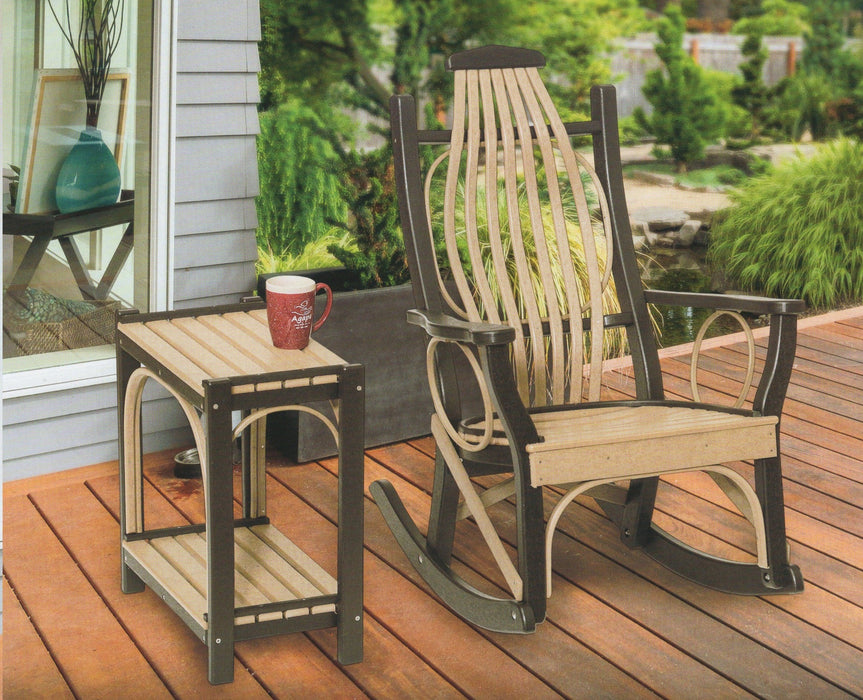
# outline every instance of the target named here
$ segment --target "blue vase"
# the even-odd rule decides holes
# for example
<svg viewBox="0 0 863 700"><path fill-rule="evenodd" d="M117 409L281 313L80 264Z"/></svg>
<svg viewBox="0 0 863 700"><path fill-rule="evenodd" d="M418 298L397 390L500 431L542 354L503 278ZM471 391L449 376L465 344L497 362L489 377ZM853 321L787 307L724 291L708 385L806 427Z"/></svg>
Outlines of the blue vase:
<svg viewBox="0 0 863 700"><path fill-rule="evenodd" d="M99 130L88 126L81 134L77 143L73 146L60 169L55 190L56 202L61 213L67 213L104 206L116 203L120 192L121 181L119 168L112 152L103 141Z"/></svg>

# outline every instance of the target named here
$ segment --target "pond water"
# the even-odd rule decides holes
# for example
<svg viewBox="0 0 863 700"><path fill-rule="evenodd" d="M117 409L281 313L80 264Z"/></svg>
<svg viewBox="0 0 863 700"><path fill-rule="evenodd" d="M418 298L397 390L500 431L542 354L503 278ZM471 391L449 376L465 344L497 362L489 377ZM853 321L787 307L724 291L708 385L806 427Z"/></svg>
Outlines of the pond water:
<svg viewBox="0 0 863 700"><path fill-rule="evenodd" d="M646 287L659 290L708 293L725 291L722 276L715 273L707 261L707 249L703 247L695 247L687 249L655 248L641 257L642 277ZM660 323L661 334L660 343L663 348L694 341L702 324L713 311L709 309L694 309L686 307L664 307L656 307L661 318ZM712 337L741 331L740 325L731 317L723 316L715 320L705 337ZM757 325L757 319L748 318L750 325Z"/></svg>

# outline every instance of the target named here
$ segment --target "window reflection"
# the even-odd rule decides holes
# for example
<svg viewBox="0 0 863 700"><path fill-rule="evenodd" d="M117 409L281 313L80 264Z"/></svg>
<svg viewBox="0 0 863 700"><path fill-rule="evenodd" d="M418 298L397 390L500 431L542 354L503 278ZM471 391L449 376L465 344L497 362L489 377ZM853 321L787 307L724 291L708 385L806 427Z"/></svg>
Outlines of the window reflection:
<svg viewBox="0 0 863 700"><path fill-rule="evenodd" d="M138 2L131 0L0 0L0 17L4 31L3 58L3 344L4 372L75 362L111 354L114 312L118 307L135 305L134 292L147 286L135 283L134 208L135 115L134 100L138 58ZM138 265L139 274L146 273L146 265Z"/></svg>

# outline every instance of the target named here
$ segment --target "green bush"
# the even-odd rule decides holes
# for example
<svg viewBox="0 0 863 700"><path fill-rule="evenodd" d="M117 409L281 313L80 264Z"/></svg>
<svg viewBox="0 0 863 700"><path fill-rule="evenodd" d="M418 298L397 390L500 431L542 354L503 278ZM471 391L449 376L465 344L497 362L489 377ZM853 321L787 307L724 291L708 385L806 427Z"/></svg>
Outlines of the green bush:
<svg viewBox="0 0 863 700"><path fill-rule="evenodd" d="M797 159L776 167L771 173L751 180L731 196L735 204L714 227L710 253L713 264L724 270L731 282L773 296L803 298L812 306L824 308L843 302L863 299L863 201L860 184L863 180L863 144L849 140L838 140L826 146L812 159Z"/></svg>
<svg viewBox="0 0 863 700"><path fill-rule="evenodd" d="M299 254L286 253L278 254L273 252L270 248L258 247L258 258L256 266L256 271L258 275L274 273L302 271L333 267L337 267L341 264L338 259L329 252L329 247L334 245L350 250L356 250L356 245L350 233L346 233L335 228L320 238L309 242Z"/></svg>
<svg viewBox="0 0 863 700"><path fill-rule="evenodd" d="M825 140L830 134L830 124L827 118L827 105L833 94L833 87L823 74L800 71L794 75L783 79L773 89L771 101L763 112L764 122L768 132L780 138L789 138L795 141L799 140L807 130L814 140Z"/></svg>
<svg viewBox="0 0 863 700"><path fill-rule="evenodd" d="M761 34L748 34L741 45L741 52L745 59L739 66L742 78L738 83L731 88L730 96L736 106L744 111L749 117L749 136L753 139L757 139L761 131L764 111L770 93L763 80L763 68L769 56L768 50L763 46Z"/></svg>
<svg viewBox="0 0 863 700"><path fill-rule="evenodd" d="M354 151L346 155L342 181L343 195L348 204L350 212L349 223L342 226L352 234L351 246L336 244L328 247L329 252L343 265L352 277L351 283L354 288L361 289L393 286L409 282L410 276L399 219L391 147L385 146L376 150L364 152Z"/></svg>
<svg viewBox="0 0 863 700"><path fill-rule="evenodd" d="M260 133L257 140L257 147L260 193L255 201L258 220L257 239L259 248L277 257L287 254L297 255L310 243L327 233L335 221L345 221L347 208L340 191L339 160L331 144L321 134L322 122L312 109L295 100L260 114Z"/></svg>
<svg viewBox="0 0 863 700"><path fill-rule="evenodd" d="M618 124L619 126L619 136L621 145L631 146L639 144L648 135L644 129L634 116L630 115L620 119Z"/></svg>
<svg viewBox="0 0 863 700"><path fill-rule="evenodd" d="M762 11L760 14L752 14L738 20L732 27L732 34L755 34L763 36L794 36L802 34L810 28L807 21L808 9L805 4L786 0L764 0L761 7Z"/></svg>
<svg viewBox="0 0 863 700"><path fill-rule="evenodd" d="M649 117L639 108L633 113L642 127L656 136L658 142L669 146L674 160L681 172L685 171L687 164L701 158L706 144L722 135L725 113L712 87L704 76L704 72L682 48L685 24L680 8L674 5L668 5L662 18L658 21L657 28L660 41L654 48L664 67L648 72L642 91L654 109Z"/></svg>
<svg viewBox="0 0 863 700"><path fill-rule="evenodd" d="M735 103L733 96L735 89L739 88L742 82L740 77L733 74L711 69L702 69L702 75L704 83L715 96L715 114L720 115L719 120L722 126L720 136L728 138L744 138L750 135L752 127L752 116L748 110Z"/></svg>

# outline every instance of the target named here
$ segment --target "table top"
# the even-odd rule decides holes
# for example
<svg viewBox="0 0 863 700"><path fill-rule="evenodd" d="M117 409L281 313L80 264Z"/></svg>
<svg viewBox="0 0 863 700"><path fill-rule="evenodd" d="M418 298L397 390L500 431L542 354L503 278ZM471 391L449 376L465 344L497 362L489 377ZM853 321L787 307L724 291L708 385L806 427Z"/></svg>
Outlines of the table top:
<svg viewBox="0 0 863 700"><path fill-rule="evenodd" d="M203 396L203 381L208 380L264 375L272 373L347 365L340 357L312 339L304 350L287 350L276 348L271 341L265 308L256 308L248 311L232 311L191 316L182 314L168 319L162 313L152 320L121 322L118 326L118 335L126 337L159 362L197 394ZM234 394L262 388L257 385L246 387L234 387ZM325 375L314 384L328 381Z"/></svg>
<svg viewBox="0 0 863 700"><path fill-rule="evenodd" d="M130 191L123 191L121 200L114 204L96 208L63 214L56 212L33 214L23 214L6 211L3 212L3 235L42 235L49 234L54 238L132 222L134 215L134 193Z"/></svg>

